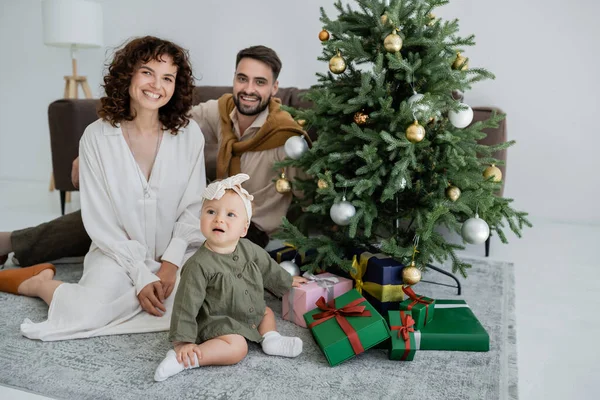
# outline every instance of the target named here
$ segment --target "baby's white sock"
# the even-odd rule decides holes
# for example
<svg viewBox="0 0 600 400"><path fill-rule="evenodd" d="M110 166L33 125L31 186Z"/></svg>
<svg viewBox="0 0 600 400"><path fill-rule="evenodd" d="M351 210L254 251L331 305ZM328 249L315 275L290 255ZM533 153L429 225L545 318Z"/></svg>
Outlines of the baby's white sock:
<svg viewBox="0 0 600 400"><path fill-rule="evenodd" d="M271 331L263 334L262 349L266 354L287 357L295 357L301 354L303 343L301 339L297 337L287 337L281 336L277 331Z"/></svg>
<svg viewBox="0 0 600 400"><path fill-rule="evenodd" d="M198 360L197 356L195 353L192 362L192 366L185 368L183 363L178 363L176 354L174 350L169 350L164 360L160 363L155 372L154 380L158 382L163 381L172 376L186 369L196 368L200 366Z"/></svg>

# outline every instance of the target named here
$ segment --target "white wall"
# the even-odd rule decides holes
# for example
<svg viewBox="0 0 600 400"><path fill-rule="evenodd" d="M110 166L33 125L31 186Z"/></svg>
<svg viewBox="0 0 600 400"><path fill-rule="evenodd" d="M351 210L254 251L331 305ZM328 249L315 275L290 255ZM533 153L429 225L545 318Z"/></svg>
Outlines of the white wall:
<svg viewBox="0 0 600 400"><path fill-rule="evenodd" d="M595 20L600 13L600 4L593 0L575 0L568 2L557 0L453 0L450 4L434 12L442 18L459 18L463 36L475 32L477 45L465 53L471 60L469 65L485 67L497 75L497 80L478 84L465 98L470 105L497 105L507 112L508 134L519 143L509 150L505 196L515 198L516 207L529 211L534 216L556 220L600 224L600 210L595 204L600 192L598 151L600 144L596 118L600 109L597 94L600 90L599 78L595 71L600 63L597 40L600 30ZM324 5L330 17L335 17L333 0L228 0L169 0L103 0L105 48L80 51L79 72L87 76L95 95L99 95L104 62L110 55L110 50L132 36L152 34L170 39L190 49L195 73L201 85L230 85L235 55L240 48L255 44L264 44L274 48L285 63L280 78L281 86L306 87L316 82L315 71L326 71L327 65L316 60L321 53L317 35L320 30L319 6ZM40 0L0 0L0 41L2 52L0 67L0 179L45 181L49 178L51 168L46 109L50 102L62 96L64 84L61 78L71 72L68 50L43 46Z"/></svg>

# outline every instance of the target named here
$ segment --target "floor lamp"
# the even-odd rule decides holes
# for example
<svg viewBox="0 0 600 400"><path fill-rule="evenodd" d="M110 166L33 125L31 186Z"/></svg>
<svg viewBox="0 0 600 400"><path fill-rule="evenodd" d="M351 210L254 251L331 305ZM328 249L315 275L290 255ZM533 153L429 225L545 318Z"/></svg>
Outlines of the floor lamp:
<svg viewBox="0 0 600 400"><path fill-rule="evenodd" d="M99 3L83 0L42 0L42 11L44 43L49 46L69 48L72 62L72 74L64 77L65 81L64 98L78 98L79 87L81 87L85 98L92 98L92 93L86 78L77 74L77 53L79 49L101 47L103 43L102 36L102 8ZM50 191L54 191L54 179L52 174L50 185ZM66 201L70 202L70 192L66 192Z"/></svg>

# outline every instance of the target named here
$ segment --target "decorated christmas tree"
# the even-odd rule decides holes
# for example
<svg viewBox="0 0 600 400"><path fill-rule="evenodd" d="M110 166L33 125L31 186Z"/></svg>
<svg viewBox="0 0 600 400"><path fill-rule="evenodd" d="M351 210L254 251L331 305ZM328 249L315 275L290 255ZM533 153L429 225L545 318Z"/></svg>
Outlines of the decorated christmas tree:
<svg viewBox="0 0 600 400"><path fill-rule="evenodd" d="M519 236L524 225L531 226L524 213L511 208L512 200L496 195L502 184L499 160L493 157L494 152L513 146L514 140L488 147L477 142L485 137L484 129L498 126L504 115L495 114L487 121L472 123L473 110L459 100L477 81L495 78L488 70L473 67L474 62L463 56L467 47L474 45L474 36L460 37L458 21L441 21L431 11L449 2L444 0L357 0L358 9L336 2L339 17L332 21L321 8L323 30L318 34L324 50L320 60L329 62L329 73L318 74L318 83L309 90L305 98L313 103L313 109L289 110L307 130L316 131L318 137L310 149L300 136L286 142L286 152L290 158L279 164L279 168L294 166L303 169L311 178L293 181L294 188L304 192L304 198L295 200L294 206L299 216L291 222L285 219L278 237L301 250L317 249L316 258L302 268L312 272L336 266L349 271L352 265L348 255L353 248L375 248L406 264L413 262L417 268L451 259L453 268L464 276L469 265L461 261L456 253L464 245L449 242L440 232L440 227L459 233L467 243L484 243L492 230L506 244L505 225Z"/></svg>

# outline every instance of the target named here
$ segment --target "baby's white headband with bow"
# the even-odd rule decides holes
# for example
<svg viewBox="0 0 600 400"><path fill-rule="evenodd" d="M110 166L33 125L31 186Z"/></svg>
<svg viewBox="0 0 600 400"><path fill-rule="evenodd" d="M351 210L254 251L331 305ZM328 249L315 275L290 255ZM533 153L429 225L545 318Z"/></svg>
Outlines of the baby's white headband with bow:
<svg viewBox="0 0 600 400"><path fill-rule="evenodd" d="M222 198L228 188L237 193L241 198L246 209L249 224L252 216L252 207L251 203L254 197L245 189L240 185L244 182L249 179L249 175L242 173L209 184L204 191L202 197L207 200L217 200Z"/></svg>

